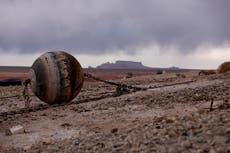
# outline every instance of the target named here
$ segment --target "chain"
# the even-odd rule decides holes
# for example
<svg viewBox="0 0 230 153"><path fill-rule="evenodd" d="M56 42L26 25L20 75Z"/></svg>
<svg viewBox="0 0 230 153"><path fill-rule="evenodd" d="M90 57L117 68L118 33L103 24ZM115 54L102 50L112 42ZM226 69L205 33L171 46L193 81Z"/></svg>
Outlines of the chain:
<svg viewBox="0 0 230 153"><path fill-rule="evenodd" d="M91 78L98 81L103 82L107 84L118 86L118 87L121 86L131 89L133 89L135 91L145 91L151 89L155 89L164 87L177 85L184 84L188 84L196 81L197 80L192 80L181 82L174 83L172 84L168 84L160 86L152 86L145 88L138 87L134 86L131 86L124 84L117 83L101 79L101 78L93 76L93 75L86 73L84 73L84 76L88 78Z"/></svg>
<svg viewBox="0 0 230 153"><path fill-rule="evenodd" d="M17 94L17 95L6 96L0 97L0 99L8 99L12 98L19 97L23 96L24 98L25 104L27 108L29 106L30 98L28 85L30 84L30 80L28 78L24 83L23 81L24 88L22 94L22 95Z"/></svg>
<svg viewBox="0 0 230 153"><path fill-rule="evenodd" d="M107 84L113 85L118 87L122 87L127 88L135 90L133 91L147 90L147 88L142 88L128 85L119 83L112 82L110 81L104 80L98 77L96 77L88 73L84 73L84 76L88 78L91 78L98 81L103 82Z"/></svg>
<svg viewBox="0 0 230 153"><path fill-rule="evenodd" d="M24 81L26 82L23 83L24 87L23 94L22 93L25 102L25 106L26 108L30 107L31 98L30 100L30 98L28 84L29 86L31 81L32 80L28 79Z"/></svg>

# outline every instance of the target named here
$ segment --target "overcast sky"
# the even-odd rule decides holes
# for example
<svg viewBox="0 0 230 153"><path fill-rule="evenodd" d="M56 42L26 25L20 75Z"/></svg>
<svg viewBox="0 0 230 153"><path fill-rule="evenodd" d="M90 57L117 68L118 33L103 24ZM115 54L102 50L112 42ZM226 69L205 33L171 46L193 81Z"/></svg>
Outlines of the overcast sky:
<svg viewBox="0 0 230 153"><path fill-rule="evenodd" d="M0 1L0 65L31 65L36 58L46 51L59 50L68 51L76 57L84 67L90 66L95 66L108 61L114 62L116 60L130 60L139 61L148 66L157 66L161 67L176 66L190 68L215 68L222 62L230 59L230 0L98 0L13 0Z"/></svg>

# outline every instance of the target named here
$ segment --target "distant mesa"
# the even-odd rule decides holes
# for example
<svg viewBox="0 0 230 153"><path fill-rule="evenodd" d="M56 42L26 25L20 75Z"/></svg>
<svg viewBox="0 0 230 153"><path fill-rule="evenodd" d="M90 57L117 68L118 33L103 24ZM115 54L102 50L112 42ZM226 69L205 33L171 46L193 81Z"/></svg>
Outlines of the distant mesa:
<svg viewBox="0 0 230 153"><path fill-rule="evenodd" d="M165 69L175 70L179 70L181 68L173 66Z"/></svg>
<svg viewBox="0 0 230 153"><path fill-rule="evenodd" d="M88 69L96 69L94 67L90 66L88 66Z"/></svg>
<svg viewBox="0 0 230 153"><path fill-rule="evenodd" d="M147 70L150 69L161 69L170 70L168 69L172 70L176 70L180 69L177 67L173 67L175 66L168 68L160 68L144 66L141 62L129 61L125 61L119 60L114 63L107 62L96 67L98 69L143 69L141 70L145 69Z"/></svg>
<svg viewBox="0 0 230 153"><path fill-rule="evenodd" d="M150 67L144 66L141 62L125 61L117 60L119 61L117 61L114 63L112 63L108 62L100 65L95 68L99 69L151 69Z"/></svg>

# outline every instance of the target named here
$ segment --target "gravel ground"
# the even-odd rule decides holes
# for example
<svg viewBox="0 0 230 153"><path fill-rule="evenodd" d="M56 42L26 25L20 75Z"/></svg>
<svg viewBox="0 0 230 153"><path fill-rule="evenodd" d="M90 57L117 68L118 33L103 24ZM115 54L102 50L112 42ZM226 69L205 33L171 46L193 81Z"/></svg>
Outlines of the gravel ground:
<svg viewBox="0 0 230 153"><path fill-rule="evenodd" d="M185 77L179 77L174 73L167 74L142 76L118 80L116 82L124 83L130 85L141 87L153 87L192 80L195 81L190 83L151 89L123 95L118 97L111 97L95 101L90 101L86 103L77 103L78 100L85 99L89 99L106 95L113 95L115 90L114 86L96 82L86 82L81 93L75 98L76 103L57 107L51 107L39 111L14 115L0 116L0 152L71 152L156 152L176 152L213 153L217 152L230 153L230 105L228 101L230 92L230 73L206 76L197 76L197 72L184 72ZM24 107L23 99L19 96L14 98L0 100L1 112L12 110ZM1 96L7 96L21 93L22 87L1 87L0 92ZM16 125L22 125L25 129L25 133L8 136L5 135L5 130ZM35 97L32 97L32 102L31 107L44 104ZM214 98L213 111L210 111L210 100Z"/></svg>

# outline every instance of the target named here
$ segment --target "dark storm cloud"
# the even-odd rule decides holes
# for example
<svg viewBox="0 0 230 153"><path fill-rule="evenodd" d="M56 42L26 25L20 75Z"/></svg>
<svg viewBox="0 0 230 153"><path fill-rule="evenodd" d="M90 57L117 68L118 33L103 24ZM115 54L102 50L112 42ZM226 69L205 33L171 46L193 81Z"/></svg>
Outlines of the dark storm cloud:
<svg viewBox="0 0 230 153"><path fill-rule="evenodd" d="M220 45L230 41L230 1L228 0L135 0L102 0L98 1L94 0L24 0L10 0L6 1L0 1L0 49L4 51L11 50L16 50L20 52L32 52L44 50L52 50L57 49L72 50L78 53L96 54L108 51L115 51L119 49L125 50L129 52L151 45L157 45L162 47L169 46L173 46L177 47L183 52L187 52L203 44L216 45Z"/></svg>

